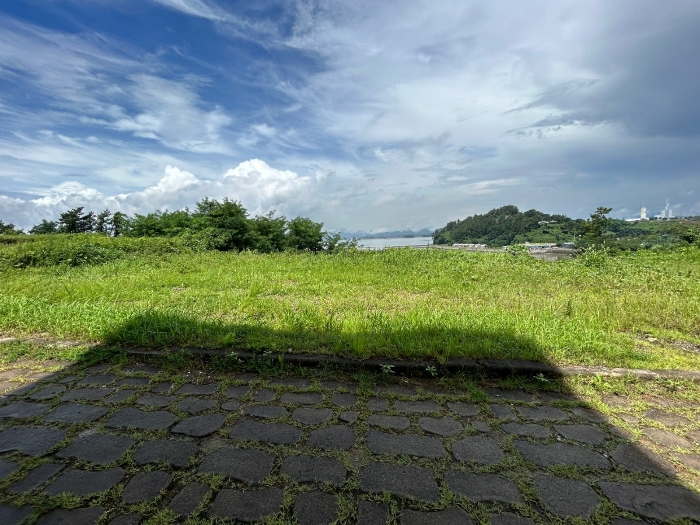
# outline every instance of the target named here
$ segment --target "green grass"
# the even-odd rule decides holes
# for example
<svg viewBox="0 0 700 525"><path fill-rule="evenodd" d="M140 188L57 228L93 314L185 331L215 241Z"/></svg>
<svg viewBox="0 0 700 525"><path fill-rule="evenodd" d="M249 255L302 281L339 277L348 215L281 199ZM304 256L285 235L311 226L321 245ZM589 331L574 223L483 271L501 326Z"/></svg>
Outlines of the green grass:
<svg viewBox="0 0 700 525"><path fill-rule="evenodd" d="M193 252L153 246L147 239L134 239L143 246L120 250L120 257L75 267L65 263L23 268L0 264L0 332L14 335L42 333L49 337L100 341L110 344L160 347L173 345L226 346L235 349L328 353L363 358L382 356L440 360L451 357L531 359L555 363L630 367L700 369L700 250L691 248L660 252L648 251L613 257L593 253L575 260L551 263L524 256L456 251L396 249L379 252L350 252L336 255ZM0 245L0 260L9 260L8 250L18 250L17 245Z"/></svg>

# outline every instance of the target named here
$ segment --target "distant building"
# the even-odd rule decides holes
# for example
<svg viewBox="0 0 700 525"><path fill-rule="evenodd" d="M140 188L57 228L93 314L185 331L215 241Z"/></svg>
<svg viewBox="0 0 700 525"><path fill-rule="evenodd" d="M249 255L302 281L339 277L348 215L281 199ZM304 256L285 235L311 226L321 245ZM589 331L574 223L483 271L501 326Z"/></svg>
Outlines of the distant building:
<svg viewBox="0 0 700 525"><path fill-rule="evenodd" d="M647 211L646 207L642 206L640 212L640 217L625 219L627 222L631 222L646 221L648 220L646 211Z"/></svg>

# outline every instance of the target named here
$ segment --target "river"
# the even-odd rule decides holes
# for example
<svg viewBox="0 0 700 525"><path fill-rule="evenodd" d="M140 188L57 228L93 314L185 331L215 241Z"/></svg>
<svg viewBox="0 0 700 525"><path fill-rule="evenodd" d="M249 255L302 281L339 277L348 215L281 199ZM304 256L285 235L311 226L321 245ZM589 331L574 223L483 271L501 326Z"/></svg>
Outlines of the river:
<svg viewBox="0 0 700 525"><path fill-rule="evenodd" d="M423 246L432 244L432 237L425 236L427 237L410 237L406 238L400 237L386 238L364 239L359 239L359 247L369 249L381 249L389 247L396 247Z"/></svg>

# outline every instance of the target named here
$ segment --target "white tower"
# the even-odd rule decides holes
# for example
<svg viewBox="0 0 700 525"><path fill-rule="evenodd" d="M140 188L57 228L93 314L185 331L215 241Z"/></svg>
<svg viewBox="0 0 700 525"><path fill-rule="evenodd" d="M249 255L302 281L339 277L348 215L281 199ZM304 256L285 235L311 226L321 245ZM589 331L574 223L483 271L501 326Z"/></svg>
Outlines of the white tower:
<svg viewBox="0 0 700 525"><path fill-rule="evenodd" d="M640 215L640 219L643 220L647 220L646 209L646 207L642 206L641 208Z"/></svg>
<svg viewBox="0 0 700 525"><path fill-rule="evenodd" d="M669 208L669 201L670 200L666 199L666 204L663 216L664 216L669 219L672 217L672 213L670 209Z"/></svg>

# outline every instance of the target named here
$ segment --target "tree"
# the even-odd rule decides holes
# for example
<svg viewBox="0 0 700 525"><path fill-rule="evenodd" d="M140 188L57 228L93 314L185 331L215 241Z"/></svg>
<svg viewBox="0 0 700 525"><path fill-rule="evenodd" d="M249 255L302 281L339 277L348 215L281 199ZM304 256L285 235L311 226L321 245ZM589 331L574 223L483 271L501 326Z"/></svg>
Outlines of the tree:
<svg viewBox="0 0 700 525"><path fill-rule="evenodd" d="M94 231L97 233L104 235L109 235L110 233L109 229L110 225L110 218L112 214L109 210L105 210L96 216Z"/></svg>
<svg viewBox="0 0 700 525"><path fill-rule="evenodd" d="M115 237L121 236L127 231L129 227L130 221L129 217L125 214L121 212L117 211L113 215L110 221L111 234Z"/></svg>
<svg viewBox="0 0 700 525"><path fill-rule="evenodd" d="M32 227L29 231L30 234L53 234L58 233L58 228L57 223L53 221L49 221L42 219L41 223Z"/></svg>
<svg viewBox="0 0 700 525"><path fill-rule="evenodd" d="M221 202L206 198L196 204L196 210L193 215L195 229L200 231L207 230L215 248L222 251L233 250L241 250L252 248L254 236L252 235L250 222L247 216L247 211L239 202L230 200L226 198Z"/></svg>
<svg viewBox="0 0 700 525"><path fill-rule="evenodd" d="M95 215L91 210L83 215L83 207L77 207L61 214L59 218L59 232L71 234L92 232L94 230L95 222Z"/></svg>
<svg viewBox="0 0 700 525"><path fill-rule="evenodd" d="M582 224L583 229L586 234L597 239L602 237L611 221L612 220L606 216L612 211L612 208L606 207L598 207L595 213L591 214L589 220Z"/></svg>
<svg viewBox="0 0 700 525"><path fill-rule="evenodd" d="M250 220L252 245L252 249L266 253L283 251L286 245L286 240L287 221L285 216L277 217L274 216L274 210L263 216L258 216Z"/></svg>
<svg viewBox="0 0 700 525"><path fill-rule="evenodd" d="M10 223L6 224L0 219L0 235L16 235L24 233L22 230L15 228L15 225Z"/></svg>
<svg viewBox="0 0 700 525"><path fill-rule="evenodd" d="M288 222L288 246L300 250L309 250L315 253L323 249L323 238L326 232L322 231L323 223L317 223L307 218L298 217Z"/></svg>
<svg viewBox="0 0 700 525"><path fill-rule="evenodd" d="M359 239L355 237L348 239L343 239L340 233L326 233L323 239L323 248L328 253L337 253L343 251L357 248L359 244Z"/></svg>

